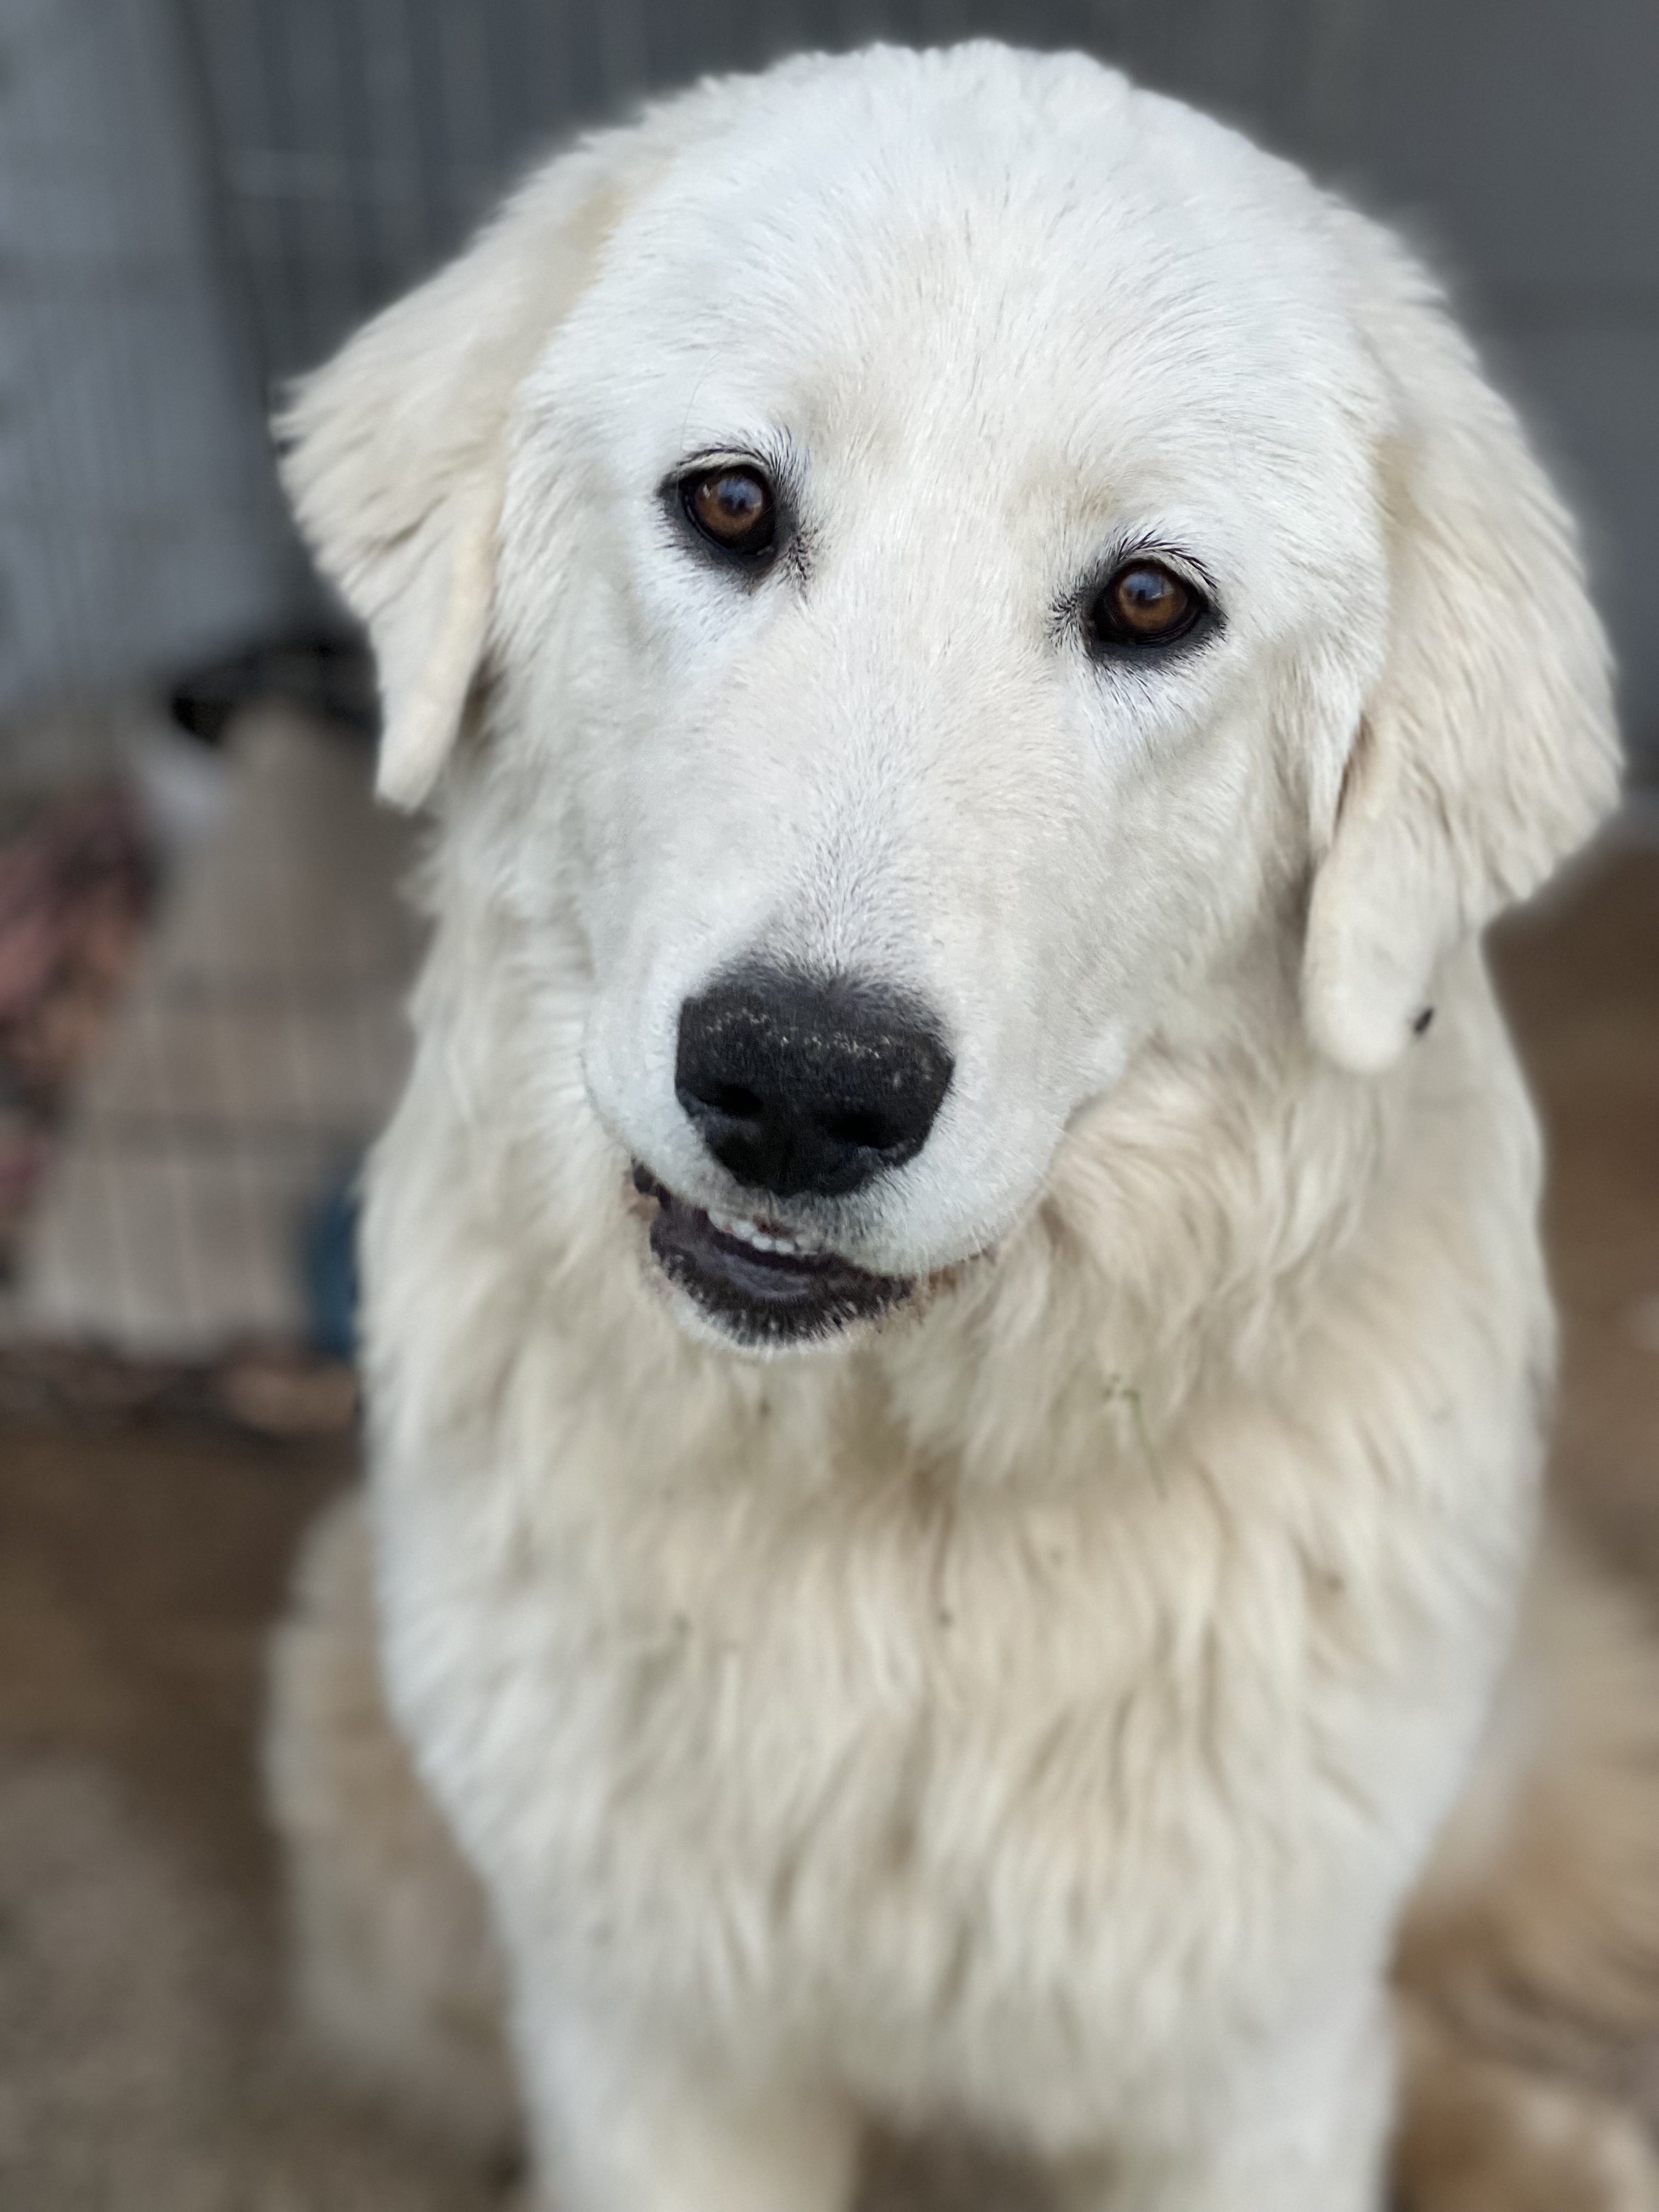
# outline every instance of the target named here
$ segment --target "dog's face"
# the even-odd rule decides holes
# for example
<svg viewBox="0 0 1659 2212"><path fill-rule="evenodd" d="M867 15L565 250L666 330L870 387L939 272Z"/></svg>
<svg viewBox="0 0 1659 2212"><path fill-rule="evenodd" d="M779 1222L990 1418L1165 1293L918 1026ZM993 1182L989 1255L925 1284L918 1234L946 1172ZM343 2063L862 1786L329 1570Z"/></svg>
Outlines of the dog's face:
<svg viewBox="0 0 1659 2212"><path fill-rule="evenodd" d="M1092 68L975 50L813 64L712 96L718 115L627 182L599 181L605 232L562 317L523 362L484 495L485 592L496 690L492 772L476 781L494 815L503 885L534 933L574 927L580 941L586 1094L656 1208L651 1249L695 1328L766 1350L843 1335L934 1273L992 1247L1036 1201L1067 1121L1152 1040L1201 1051L1218 1024L1292 1005L1310 872L1332 853L1339 790L1400 652L1401 516L1384 456L1407 435L1398 380L1355 307L1354 242L1304 181L1219 129ZM1458 883L1419 948L1416 917L1376 917L1373 836L1308 963L1313 1027L1356 1064L1392 1057L1474 894ZM466 612L467 524L450 520L443 593ZM1382 865L1409 900L1424 833L1412 823ZM1441 620L1486 619L1468 592Z"/></svg>
<svg viewBox="0 0 1659 2212"><path fill-rule="evenodd" d="M568 880L594 965L584 1064L594 1108L662 1196L658 1246L684 1285L741 1332L792 1336L994 1243L1034 1200L1063 1128L1283 890L1285 824L1303 774L1285 756L1286 672L1320 665L1341 730L1379 665L1386 583L1380 519L1352 415L1381 410L1376 382L1294 233L1265 256L1228 204L1188 208L1156 137L1144 152L1080 132L1038 149L1024 115L972 117L918 146L896 111L855 161L834 167L839 116L787 102L741 153L661 191L618 227L603 267L530 380L502 535L501 608L523 692L513 716L573 815ZM582 548L549 598L549 529ZM778 1249L793 1242L854 1263L860 1276Z"/></svg>

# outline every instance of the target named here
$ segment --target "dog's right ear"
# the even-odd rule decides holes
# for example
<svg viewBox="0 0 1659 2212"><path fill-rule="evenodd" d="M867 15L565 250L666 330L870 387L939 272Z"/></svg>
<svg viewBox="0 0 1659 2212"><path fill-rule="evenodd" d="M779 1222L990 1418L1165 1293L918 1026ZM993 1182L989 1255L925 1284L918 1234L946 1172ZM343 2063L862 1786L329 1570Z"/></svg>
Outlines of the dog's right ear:
<svg viewBox="0 0 1659 2212"><path fill-rule="evenodd" d="M428 796L453 746L488 639L513 398L561 319L579 296L623 208L674 150L684 100L634 125L587 140L534 177L459 259L367 325L333 360L299 382L277 426L284 484L319 565L367 626L378 665L384 723L377 787L383 799L411 808Z"/></svg>
<svg viewBox="0 0 1659 2212"><path fill-rule="evenodd" d="M1620 758L1606 646L1570 524L1513 415L1490 387L1428 280L1382 232L1333 209L1357 295L1357 318L1392 398L1394 421L1376 456L1379 501L1391 544L1391 623L1387 665L1348 740L1345 773L1316 828L1317 866L1310 902L1303 971L1304 1007L1313 1039L1339 1065L1366 1073L1389 1066L1427 1024L1435 975L1444 956L1511 902L1529 896L1593 830L1617 798Z"/></svg>

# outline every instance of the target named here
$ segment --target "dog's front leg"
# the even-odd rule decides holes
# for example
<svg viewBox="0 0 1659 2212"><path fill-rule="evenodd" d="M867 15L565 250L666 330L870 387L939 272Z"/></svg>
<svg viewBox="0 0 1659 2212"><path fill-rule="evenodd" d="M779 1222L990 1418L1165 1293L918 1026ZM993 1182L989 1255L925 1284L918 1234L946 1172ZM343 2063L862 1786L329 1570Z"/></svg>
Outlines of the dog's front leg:
<svg viewBox="0 0 1659 2212"><path fill-rule="evenodd" d="M517 2023L520 2077L529 2111L541 2202L552 2212L844 2212L854 2185L860 2132L853 2111L836 2094L760 2065L743 2069L669 2042L653 2023L622 2022L541 1990L520 1990Z"/></svg>
<svg viewBox="0 0 1659 2212"><path fill-rule="evenodd" d="M1183 2126L1161 2126L1157 2138L1121 2142L1100 2160L1080 2160L1061 2175L1063 2212L1382 2212L1395 2086L1392 2041L1381 2007L1362 2029L1310 2045L1267 2069L1251 2069L1251 2088L1194 2105Z"/></svg>

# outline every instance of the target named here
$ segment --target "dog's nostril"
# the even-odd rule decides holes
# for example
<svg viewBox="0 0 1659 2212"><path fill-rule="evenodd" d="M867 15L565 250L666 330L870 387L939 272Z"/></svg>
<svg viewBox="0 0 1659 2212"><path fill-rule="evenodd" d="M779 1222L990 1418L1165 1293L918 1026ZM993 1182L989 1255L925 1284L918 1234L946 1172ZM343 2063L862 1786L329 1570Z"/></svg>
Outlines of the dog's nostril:
<svg viewBox="0 0 1659 2212"><path fill-rule="evenodd" d="M734 977L687 1001L681 1011L676 1073L676 1096L709 1151L740 1182L779 1194L842 1194L914 1157L926 1141L952 1076L953 1060L927 1011L890 989L842 975L820 978L757 969Z"/></svg>
<svg viewBox="0 0 1659 2212"><path fill-rule="evenodd" d="M756 1092L745 1087L734 1085L718 1086L708 1103L718 1111L735 1120L757 1120L763 1111L763 1101Z"/></svg>

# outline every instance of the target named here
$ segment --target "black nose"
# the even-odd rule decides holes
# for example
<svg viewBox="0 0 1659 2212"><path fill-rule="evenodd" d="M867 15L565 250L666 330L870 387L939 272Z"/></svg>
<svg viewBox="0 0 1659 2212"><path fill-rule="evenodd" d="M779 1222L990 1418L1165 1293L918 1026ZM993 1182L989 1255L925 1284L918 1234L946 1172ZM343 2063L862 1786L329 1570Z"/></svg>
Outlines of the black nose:
<svg viewBox="0 0 1659 2212"><path fill-rule="evenodd" d="M799 1193L841 1195L913 1158L924 1145L952 1075L953 1060L923 1011L890 990L843 976L817 978L781 972L748 971L684 1002L679 1020L676 1095L710 1152L741 1183L785 1197Z"/></svg>

